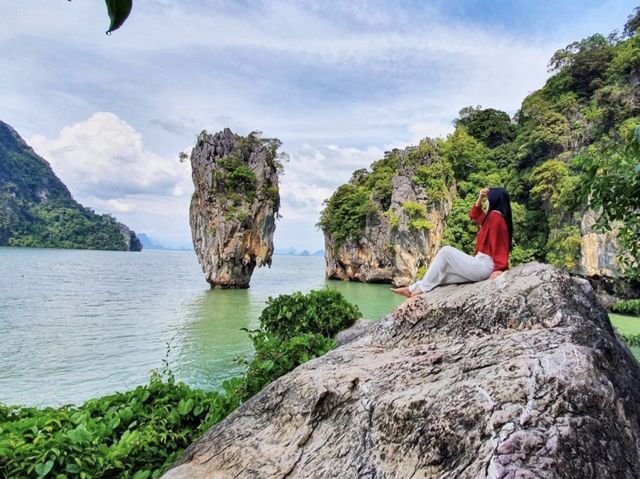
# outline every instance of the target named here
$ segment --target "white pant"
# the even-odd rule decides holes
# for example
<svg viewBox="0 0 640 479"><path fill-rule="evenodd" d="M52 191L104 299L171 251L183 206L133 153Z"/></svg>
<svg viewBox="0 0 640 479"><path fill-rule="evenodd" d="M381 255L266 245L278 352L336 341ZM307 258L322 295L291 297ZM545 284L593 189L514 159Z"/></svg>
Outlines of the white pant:
<svg viewBox="0 0 640 479"><path fill-rule="evenodd" d="M410 293L419 292L417 293L430 291L436 287L444 284L474 282L485 280L492 274L494 267L494 263L492 257L483 253L477 253L476 256L471 256L451 246L444 246L438 252L429 267L422 280L417 281L409 286Z"/></svg>

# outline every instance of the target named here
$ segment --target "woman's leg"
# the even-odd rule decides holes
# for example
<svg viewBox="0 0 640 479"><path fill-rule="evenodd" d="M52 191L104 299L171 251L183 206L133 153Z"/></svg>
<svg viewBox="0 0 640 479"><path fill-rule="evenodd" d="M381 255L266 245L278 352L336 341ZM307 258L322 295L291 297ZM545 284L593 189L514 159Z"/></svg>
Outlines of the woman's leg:
<svg viewBox="0 0 640 479"><path fill-rule="evenodd" d="M443 246L439 251L429 267L423 279L409 286L408 290L412 293L427 292L439 285L445 284L481 281L489 277L493 268L492 262L488 261L483 258L471 256L451 246Z"/></svg>

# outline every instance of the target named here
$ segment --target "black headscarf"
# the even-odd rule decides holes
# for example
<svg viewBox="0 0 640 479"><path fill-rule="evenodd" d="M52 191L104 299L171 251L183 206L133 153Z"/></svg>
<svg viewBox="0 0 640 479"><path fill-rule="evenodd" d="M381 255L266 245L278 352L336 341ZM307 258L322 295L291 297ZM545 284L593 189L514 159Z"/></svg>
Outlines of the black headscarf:
<svg viewBox="0 0 640 479"><path fill-rule="evenodd" d="M507 223L509 235L509 251L513 250L512 249L513 228L512 217L510 202L510 198L507 192L504 188L499 187L497 188L490 188L488 195L489 207L485 218L482 225L484 225L491 211L495 210L501 213Z"/></svg>

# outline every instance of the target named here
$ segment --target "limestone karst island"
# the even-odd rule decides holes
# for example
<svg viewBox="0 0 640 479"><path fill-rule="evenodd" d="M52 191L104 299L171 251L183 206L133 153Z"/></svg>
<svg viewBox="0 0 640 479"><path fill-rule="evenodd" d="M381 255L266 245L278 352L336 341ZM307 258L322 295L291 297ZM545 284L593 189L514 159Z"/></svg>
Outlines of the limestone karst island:
<svg viewBox="0 0 640 479"><path fill-rule="evenodd" d="M374 1L313 3L294 0L159 2L107 0L100 2L8 2L2 12L0 105L0 478L69 479L255 479L294 478L379 479L640 478L640 6L636 0L411 2Z"/></svg>

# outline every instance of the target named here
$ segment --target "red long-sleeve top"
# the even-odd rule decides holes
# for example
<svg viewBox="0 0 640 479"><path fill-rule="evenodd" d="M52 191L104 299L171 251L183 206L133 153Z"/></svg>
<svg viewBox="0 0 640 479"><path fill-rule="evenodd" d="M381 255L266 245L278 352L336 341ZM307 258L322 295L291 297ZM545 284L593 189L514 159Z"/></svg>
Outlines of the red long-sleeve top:
<svg viewBox="0 0 640 479"><path fill-rule="evenodd" d="M474 254L480 252L491 256L494 262L494 271L502 271L509 268L509 235L507 223L500 212L494 210L490 212L487 221L483 224L486 215L481 208L474 204L469 212L469 217L481 226L477 236Z"/></svg>

